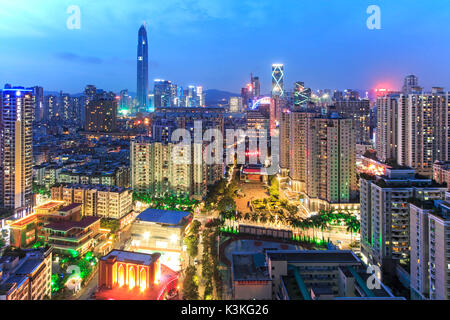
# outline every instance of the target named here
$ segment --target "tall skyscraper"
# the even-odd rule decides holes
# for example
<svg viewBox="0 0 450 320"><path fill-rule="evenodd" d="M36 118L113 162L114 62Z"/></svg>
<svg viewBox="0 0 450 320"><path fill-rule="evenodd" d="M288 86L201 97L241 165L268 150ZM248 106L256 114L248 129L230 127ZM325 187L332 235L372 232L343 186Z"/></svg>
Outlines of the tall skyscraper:
<svg viewBox="0 0 450 320"><path fill-rule="evenodd" d="M117 100L114 94L97 94L89 103L86 107L86 117L85 130L89 132L98 132L103 133L114 132L116 128L117 106Z"/></svg>
<svg viewBox="0 0 450 320"><path fill-rule="evenodd" d="M302 112L286 110L280 114L280 167L287 172L291 182L292 190L300 192L305 191L306 177L307 139L310 132L309 127L312 119L320 115L315 111L306 109Z"/></svg>
<svg viewBox="0 0 450 320"><path fill-rule="evenodd" d="M156 79L154 82L154 106L155 108L166 107L171 107L173 99L172 98L172 94L173 90L172 89L172 85L171 81Z"/></svg>
<svg viewBox="0 0 450 320"><path fill-rule="evenodd" d="M64 93L61 91L59 96L58 103L58 114L60 119L65 120L70 120L72 115L72 108L73 108L72 104L72 100L69 94L68 93Z"/></svg>
<svg viewBox="0 0 450 320"><path fill-rule="evenodd" d="M362 175L360 181L361 240L361 252L369 264L380 266L385 274L395 274L395 264L399 262L409 260L410 256L410 233L416 233L416 229L410 229L410 215L409 202L420 200L432 200L441 199L445 196L446 188L435 183L430 179L416 177L415 170L407 167L393 168L386 168L386 174L381 176Z"/></svg>
<svg viewBox="0 0 450 320"><path fill-rule="evenodd" d="M56 114L57 110L57 97L53 95L47 95L49 96L45 96L44 105L45 106L44 119L47 121L51 121Z"/></svg>
<svg viewBox="0 0 450 320"><path fill-rule="evenodd" d="M118 113L122 115L126 115L131 113L131 110L132 100L129 94L127 89L120 91L119 108Z"/></svg>
<svg viewBox="0 0 450 320"><path fill-rule="evenodd" d="M260 90L260 82L259 77L253 77L253 73L251 76L252 92L253 90L252 94L253 98L254 98L258 99L261 95Z"/></svg>
<svg viewBox="0 0 450 320"><path fill-rule="evenodd" d="M190 153L186 150L182 150L176 147L174 143L166 143L156 142L148 137L141 136L132 141L130 148L132 187L135 192L149 192L157 196L173 195L182 196L189 196L197 199L201 199L206 195L207 181L207 166L204 158L205 152L205 145L201 143L191 143Z"/></svg>
<svg viewBox="0 0 450 320"><path fill-rule="evenodd" d="M306 151L306 204L311 211L326 210L332 208L336 205L341 209L345 208L340 204L350 204L356 198L358 190L357 189L355 142L355 132L352 119L339 117L335 112L329 116L322 116L310 119L310 126L306 129L310 131L307 138Z"/></svg>
<svg viewBox="0 0 450 320"><path fill-rule="evenodd" d="M43 120L44 118L44 97L43 88L38 86L34 86L36 87L33 87L34 109L33 115L33 121L39 122Z"/></svg>
<svg viewBox="0 0 450 320"><path fill-rule="evenodd" d="M450 242L450 203L447 201L416 201L410 204L410 242L411 254L410 252L411 299L450 300L450 276L448 272L450 261L450 256L448 253L448 245Z"/></svg>
<svg viewBox="0 0 450 320"><path fill-rule="evenodd" d="M283 97L284 95L284 65L282 64L273 64L272 67L272 97L276 96Z"/></svg>
<svg viewBox="0 0 450 320"><path fill-rule="evenodd" d="M334 101L333 105L328 108L329 112L336 112L345 117L353 118L354 123L356 132L356 143L371 143L370 126L370 102L368 99L350 98L348 99Z"/></svg>
<svg viewBox="0 0 450 320"><path fill-rule="evenodd" d="M378 158L382 160L395 159L398 164L412 167L422 174L431 176L433 163L437 160L442 161L448 161L450 157L450 148L448 136L450 121L449 113L450 109L450 96L441 88L433 88L432 93L420 92L405 94L388 94L377 99L377 137L376 141Z"/></svg>
<svg viewBox="0 0 450 320"><path fill-rule="evenodd" d="M147 111L148 103L149 86L148 79L148 47L146 26L143 24L139 30L138 37L137 60L137 95L138 111Z"/></svg>
<svg viewBox="0 0 450 320"><path fill-rule="evenodd" d="M307 104L311 97L311 89L307 88L305 88L304 83L304 82L297 81L294 85L294 108L297 109L302 108L306 108Z"/></svg>
<svg viewBox="0 0 450 320"><path fill-rule="evenodd" d="M402 90L404 94L407 94L411 92L413 88L417 87L419 86L417 77L413 75L410 75L406 77L405 76L404 83Z"/></svg>
<svg viewBox="0 0 450 320"><path fill-rule="evenodd" d="M30 213L32 208L32 128L33 106L33 90L20 87L14 87L6 85L0 96L0 202L0 207L9 210L17 217L22 217Z"/></svg>
<svg viewBox="0 0 450 320"><path fill-rule="evenodd" d="M384 162L390 159L397 159L397 135L398 125L396 117L397 114L399 94L389 94L377 98L376 107L377 105L377 119L376 142L377 157Z"/></svg>

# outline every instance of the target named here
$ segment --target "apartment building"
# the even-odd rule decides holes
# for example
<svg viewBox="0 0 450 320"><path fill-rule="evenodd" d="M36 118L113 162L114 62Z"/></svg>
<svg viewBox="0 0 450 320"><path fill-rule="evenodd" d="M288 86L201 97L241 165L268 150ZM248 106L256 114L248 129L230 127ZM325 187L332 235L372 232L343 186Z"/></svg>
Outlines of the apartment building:
<svg viewBox="0 0 450 320"><path fill-rule="evenodd" d="M323 209L329 209L335 205L354 203L358 192L357 187L355 151L355 134L353 126L352 119L344 118L335 113L328 116L323 116L312 118L308 127L309 133L307 138L306 151L306 197L305 202L310 211L317 211Z"/></svg>
<svg viewBox="0 0 450 320"><path fill-rule="evenodd" d="M396 264L410 259L410 218L409 203L412 199L425 200L441 199L445 196L446 188L429 179L417 175L413 169L406 167L399 167L395 168L385 168L385 174L378 176L361 173L360 184L361 235L361 251L365 262L371 265L378 265L385 273L392 274Z"/></svg>
<svg viewBox="0 0 450 320"><path fill-rule="evenodd" d="M382 160L394 159L398 164L412 167L422 174L432 177L433 165L435 161L449 161L450 146L448 137L450 120L449 115L450 105L449 94L442 88L434 87L430 93L424 92L422 88L416 88L416 91L405 94L395 93L386 95L377 99L378 116L377 131L377 156Z"/></svg>
<svg viewBox="0 0 450 320"><path fill-rule="evenodd" d="M411 264L410 269L412 298L439 300L450 300L450 203L447 201L437 200L435 201L416 201L410 204L411 216Z"/></svg>
<svg viewBox="0 0 450 320"><path fill-rule="evenodd" d="M171 194L179 196L186 196L201 199L206 195L207 181L207 165L204 156L205 145L192 143L186 147L181 147L176 144L156 142L146 137L139 137L134 140L131 145L131 153L132 187L134 192L145 193L151 193L157 196L163 196Z"/></svg>
<svg viewBox="0 0 450 320"><path fill-rule="evenodd" d="M447 185L448 190L450 190L450 161L445 162L437 161L433 164L433 178L436 182Z"/></svg>
<svg viewBox="0 0 450 320"><path fill-rule="evenodd" d="M132 195L132 190L113 186L95 185L69 184L67 185L61 185L52 187L51 191L52 199L54 200L67 202L67 204L78 203L82 205L82 215L87 216L96 216L104 218L121 219L133 210Z"/></svg>
<svg viewBox="0 0 450 320"><path fill-rule="evenodd" d="M291 183L291 187L293 191L302 192L306 191L306 177L307 173L306 169L307 157L307 141L311 119L319 115L315 110L305 110L303 111L285 111L280 114L280 166L282 170L286 171Z"/></svg>
<svg viewBox="0 0 450 320"><path fill-rule="evenodd" d="M25 250L25 257L13 256L4 256L0 258L0 268L2 271L0 274L0 300L40 300L49 299L51 295L52 257L52 247L35 250Z"/></svg>

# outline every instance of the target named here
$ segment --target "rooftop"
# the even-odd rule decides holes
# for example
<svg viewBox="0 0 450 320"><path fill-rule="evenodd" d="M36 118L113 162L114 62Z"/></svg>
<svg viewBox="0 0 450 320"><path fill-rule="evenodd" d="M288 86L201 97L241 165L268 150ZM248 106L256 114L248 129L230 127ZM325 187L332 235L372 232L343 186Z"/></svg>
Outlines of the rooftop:
<svg viewBox="0 0 450 320"><path fill-rule="evenodd" d="M96 300L163 300L166 289L169 284L178 279L178 274L166 266L161 263L161 274L159 283L146 290L142 292L137 288L131 290L126 287L113 287L112 289L100 288L95 295Z"/></svg>
<svg viewBox="0 0 450 320"><path fill-rule="evenodd" d="M101 260L115 259L118 260L116 261L133 263L141 265L150 265L154 262L159 258L160 254L150 254L135 252L126 251L118 250L113 250L107 255L101 258Z"/></svg>
<svg viewBox="0 0 450 320"><path fill-rule="evenodd" d="M55 208L62 205L65 202L59 201L52 201L48 202L35 208L35 209L39 209L46 210Z"/></svg>
<svg viewBox="0 0 450 320"><path fill-rule="evenodd" d="M263 253L233 253L232 256L232 263L233 281L269 281L271 280L269 276L267 268L265 265L265 259Z"/></svg>
<svg viewBox="0 0 450 320"><path fill-rule="evenodd" d="M182 224L183 220L190 216L190 212L176 211L153 209L149 208L140 213L136 218L142 221L163 224L176 226Z"/></svg>
<svg viewBox="0 0 450 320"><path fill-rule="evenodd" d="M77 203L74 203L70 204L60 209L59 211L69 211L78 207L80 207L83 205L78 203Z"/></svg>
<svg viewBox="0 0 450 320"><path fill-rule="evenodd" d="M41 264L43 260L38 258L29 258L14 272L18 275L23 275L32 274Z"/></svg>
<svg viewBox="0 0 450 320"><path fill-rule="evenodd" d="M83 229L84 229L97 222L98 221L100 221L100 217L88 216L84 216L81 221L71 221L53 222L48 224L44 226L45 229L49 229L66 232L74 228Z"/></svg>
<svg viewBox="0 0 450 320"><path fill-rule="evenodd" d="M275 261L286 261L292 263L349 263L358 264L362 262L356 257L352 251L348 250L332 251L310 250L278 250L276 251L267 251L266 254L270 260Z"/></svg>
<svg viewBox="0 0 450 320"><path fill-rule="evenodd" d="M32 214L27 216L12 223L11 226L12 227L20 228L33 222L37 219L37 215L36 214Z"/></svg>

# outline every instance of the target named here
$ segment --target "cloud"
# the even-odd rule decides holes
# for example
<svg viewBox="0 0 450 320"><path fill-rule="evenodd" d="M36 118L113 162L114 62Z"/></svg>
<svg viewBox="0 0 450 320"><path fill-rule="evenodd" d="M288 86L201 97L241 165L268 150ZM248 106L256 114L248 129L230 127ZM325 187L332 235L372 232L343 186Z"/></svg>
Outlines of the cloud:
<svg viewBox="0 0 450 320"><path fill-rule="evenodd" d="M97 57L83 56L68 52L59 52L61 53L56 53L55 56L60 59L63 60L71 62L75 62L87 64L99 64L103 63L103 60Z"/></svg>

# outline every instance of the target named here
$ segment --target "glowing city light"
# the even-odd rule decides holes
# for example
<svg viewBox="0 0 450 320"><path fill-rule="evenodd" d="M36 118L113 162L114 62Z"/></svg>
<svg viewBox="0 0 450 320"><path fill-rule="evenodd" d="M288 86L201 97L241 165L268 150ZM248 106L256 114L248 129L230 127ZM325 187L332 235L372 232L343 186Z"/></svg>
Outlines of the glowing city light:
<svg viewBox="0 0 450 320"><path fill-rule="evenodd" d="M262 103L262 105L267 104L271 104L272 100L270 97L266 97L259 99L254 102L251 108L253 110L257 109Z"/></svg>

